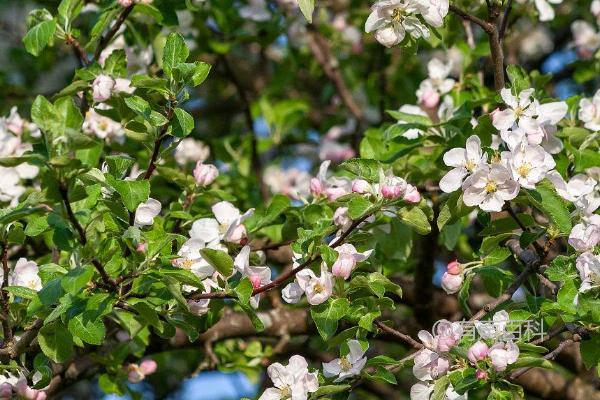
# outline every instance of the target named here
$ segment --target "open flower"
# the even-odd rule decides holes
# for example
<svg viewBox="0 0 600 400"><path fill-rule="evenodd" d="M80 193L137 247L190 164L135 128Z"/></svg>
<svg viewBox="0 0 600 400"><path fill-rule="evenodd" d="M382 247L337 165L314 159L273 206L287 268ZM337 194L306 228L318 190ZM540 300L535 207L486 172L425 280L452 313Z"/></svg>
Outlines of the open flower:
<svg viewBox="0 0 600 400"><path fill-rule="evenodd" d="M357 263L366 260L374 250L370 250L363 252L358 252L352 244L345 243L335 249L338 253L338 257L332 267L332 274L337 277L340 277L344 279L348 279L352 271L355 267Z"/></svg>
<svg viewBox="0 0 600 400"><path fill-rule="evenodd" d="M595 132L600 131L600 89L595 94L591 100L586 98L580 100L579 107L580 107L578 115L580 120L583 122L585 127Z"/></svg>
<svg viewBox="0 0 600 400"><path fill-rule="evenodd" d="M321 270L321 276L317 277L313 271L309 269L304 269L297 274L296 278L300 287L305 292L309 304L316 305L320 304L328 300L332 293L333 289L333 282L331 273L327 271L326 265L322 263Z"/></svg>
<svg viewBox="0 0 600 400"><path fill-rule="evenodd" d="M518 358L520 353L519 349L515 343L511 341L506 342L500 342L493 345L490 350L489 355L492 365L496 371L500 372L505 370L507 366L516 362Z"/></svg>
<svg viewBox="0 0 600 400"><path fill-rule="evenodd" d="M150 197L146 202L139 204L136 210L135 214L135 218L134 222L135 226L139 227L152 225L155 217L160 213L162 207L160 202Z"/></svg>
<svg viewBox="0 0 600 400"><path fill-rule="evenodd" d="M475 327L481 338L486 340L490 339L492 340L505 339L510 338L510 334L506 332L506 327L509 321L509 316L505 309L494 314L492 321L475 321Z"/></svg>
<svg viewBox="0 0 600 400"><path fill-rule="evenodd" d="M594 54L600 47L600 35L594 27L589 23L579 19L571 24L571 30L577 52L581 57L587 59L592 58Z"/></svg>
<svg viewBox="0 0 600 400"><path fill-rule="evenodd" d="M414 359L413 372L414 376L421 381L434 380L446 374L450 366L448 359L441 356L438 353L423 347L417 354Z"/></svg>
<svg viewBox="0 0 600 400"><path fill-rule="evenodd" d="M212 206L212 211L216 218L203 218L194 222L190 231L190 237L198 238L208 243L221 240L233 243L239 243L246 238L246 230L243 221L253 214L254 209L249 210L243 214L234 206L230 203L226 201L222 201Z"/></svg>
<svg viewBox="0 0 600 400"><path fill-rule="evenodd" d="M454 148L445 153L443 158L446 165L453 168L441 179L439 185L441 190L447 193L453 192L460 188L465 178L476 171L480 165L485 164L487 157L483 152L481 148L481 141L478 136L474 135L467 139L465 148Z"/></svg>
<svg viewBox="0 0 600 400"><path fill-rule="evenodd" d="M426 348L427 348L436 352L449 352L452 348L458 344L463 334L463 329L460 323L448 321L444 319L437 322L434 326L434 335L424 330L419 331L418 336Z"/></svg>
<svg viewBox="0 0 600 400"><path fill-rule="evenodd" d="M539 21L549 21L554 20L555 16L555 12L551 4L560 4L564 0L534 0L534 2L539 14Z"/></svg>
<svg viewBox="0 0 600 400"><path fill-rule="evenodd" d="M218 250L227 250L217 242L207 243L200 239L194 238L189 238L182 246L177 255L181 257L175 260L174 264L179 267L188 270L201 279L209 278L215 272L214 268L202 257L200 251L205 248L210 248ZM184 290L189 291L193 290L193 287L184 286Z"/></svg>
<svg viewBox="0 0 600 400"><path fill-rule="evenodd" d="M582 283L579 289L580 292L584 292L594 288L600 287L600 256L594 254L590 252L586 252L578 256L576 263L576 267L579 273Z"/></svg>
<svg viewBox="0 0 600 400"><path fill-rule="evenodd" d="M493 211L500 212L505 202L513 199L519 194L519 184L513 180L510 172L503 166L499 164L493 164L492 166L484 165L472 175L467 178L462 185L464 193L463 198L464 203L468 206L478 206L484 211Z"/></svg>
<svg viewBox="0 0 600 400"><path fill-rule="evenodd" d="M326 196L329 201L333 201L342 196L351 192L351 181L344 177L328 177L327 172L331 163L330 159L322 162L319 168L319 171L316 177L311 179L310 184L310 190L314 197Z"/></svg>
<svg viewBox="0 0 600 400"><path fill-rule="evenodd" d="M582 252L593 250L598 243L600 243L600 215L593 215L575 226L572 229L567 242L576 250Z"/></svg>
<svg viewBox="0 0 600 400"><path fill-rule="evenodd" d="M267 368L267 372L274 386L273 388L268 388L259 398L259 400L284 400L288 399L299 400L307 400L308 394L316 391L319 386L317 374L308 372L308 365L305 359L299 355L294 355L289 359L289 364L285 366L279 363L273 363Z"/></svg>
<svg viewBox="0 0 600 400"><path fill-rule="evenodd" d="M100 74L95 79L92 84L92 94L94 102L103 102L107 100L111 97L113 91L116 83L114 79L108 75Z"/></svg>
<svg viewBox="0 0 600 400"><path fill-rule="evenodd" d="M410 394L410 400L430 400L433 393L435 389L435 384L428 382L418 382L411 387ZM451 384L445 389L443 400L467 400L467 392L461 395L456 392Z"/></svg>
<svg viewBox="0 0 600 400"><path fill-rule="evenodd" d="M525 144L510 152L502 152L502 160L505 165L509 167L512 173L513 179L523 187L529 189L534 189L536 184L545 178L546 174L557 165L551 155L546 152L541 146L537 145Z"/></svg>
<svg viewBox="0 0 600 400"><path fill-rule="evenodd" d="M323 373L326 378L337 376L333 383L337 383L354 376L358 376L365 365L367 360L364 356L366 351L362 349L361 343L356 340L348 340L349 353L346 355L323 364Z"/></svg>
<svg viewBox="0 0 600 400"><path fill-rule="evenodd" d="M30 261L23 257L21 257L17 261L13 270L9 275L9 284L15 286L22 286L37 291L42 290L42 282L39 273L39 267L35 261ZM3 272L0 270L0 278L3 277Z"/></svg>
<svg viewBox="0 0 600 400"><path fill-rule="evenodd" d="M430 34L429 30L416 16L420 14L427 23L435 27L440 27L443 23L443 18L447 15L449 6L447 0L383 0L376 3L372 6L372 11L365 24L365 31L369 33L374 31L376 40L386 47L391 47L400 43L404 38L407 32L416 39L421 37L428 38Z"/></svg>

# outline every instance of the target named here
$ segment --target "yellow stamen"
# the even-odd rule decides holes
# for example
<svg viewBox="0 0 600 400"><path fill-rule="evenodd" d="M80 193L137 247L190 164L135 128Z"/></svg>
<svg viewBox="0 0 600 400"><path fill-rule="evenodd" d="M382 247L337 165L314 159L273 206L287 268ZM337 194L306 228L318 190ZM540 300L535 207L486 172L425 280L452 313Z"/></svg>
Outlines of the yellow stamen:
<svg viewBox="0 0 600 400"><path fill-rule="evenodd" d="M471 172L475 169L477 165L475 161L471 160L467 160L465 164L465 168L470 172Z"/></svg>
<svg viewBox="0 0 600 400"><path fill-rule="evenodd" d="M186 258L180 263L180 266L184 269L190 270L194 263L194 261L193 260Z"/></svg>
<svg viewBox="0 0 600 400"><path fill-rule="evenodd" d="M319 294L323 292L325 289L321 283L317 282L314 286L313 288L315 293Z"/></svg>
<svg viewBox="0 0 600 400"><path fill-rule="evenodd" d="M340 366L342 370L346 372L350 370L352 367L351 363L348 361L346 357L341 357L340 360Z"/></svg>
<svg viewBox="0 0 600 400"><path fill-rule="evenodd" d="M401 18L402 20L403 13L401 9L400 8L396 8L395 10L394 8L392 15L392 19L397 22L400 22Z"/></svg>
<svg viewBox="0 0 600 400"><path fill-rule="evenodd" d="M490 181L486 184L485 189L487 193L493 193L497 191L497 186L496 182L492 181Z"/></svg>
<svg viewBox="0 0 600 400"><path fill-rule="evenodd" d="M524 178L528 176L528 175L531 170L531 166L528 164L523 164L519 167L518 167L517 171L520 176Z"/></svg>

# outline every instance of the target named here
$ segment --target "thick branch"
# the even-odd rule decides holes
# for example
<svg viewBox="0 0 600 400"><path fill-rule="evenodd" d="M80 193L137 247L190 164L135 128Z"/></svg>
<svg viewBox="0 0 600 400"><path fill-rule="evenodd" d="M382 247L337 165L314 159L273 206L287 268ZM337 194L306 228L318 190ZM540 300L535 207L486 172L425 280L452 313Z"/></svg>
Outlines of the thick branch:
<svg viewBox="0 0 600 400"><path fill-rule="evenodd" d="M258 153L258 145L255 131L254 130L254 122L251 111L251 103L246 90L235 74L228 61L225 55L219 57L223 64L227 76L235 87L243 105L243 111L248 131L251 136L251 158L253 171L258 182L260 192L263 200L269 199L270 195L268 188L264 182L263 175L263 169L262 162Z"/></svg>

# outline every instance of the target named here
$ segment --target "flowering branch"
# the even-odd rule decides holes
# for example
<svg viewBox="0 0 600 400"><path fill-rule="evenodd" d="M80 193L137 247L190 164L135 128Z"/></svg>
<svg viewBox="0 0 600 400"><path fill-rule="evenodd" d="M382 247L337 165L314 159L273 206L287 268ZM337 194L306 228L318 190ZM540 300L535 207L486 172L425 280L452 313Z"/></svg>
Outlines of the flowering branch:
<svg viewBox="0 0 600 400"><path fill-rule="evenodd" d="M277 276L274 280L267 284L259 287L253 290L252 296L268 291L279 286L284 283L289 279L295 276L299 272L314 263L322 260L322 256L318 254L296 267ZM373 214L369 213L354 221L349 228L330 245L330 248L335 248L343 244L345 239L361 224L369 217ZM222 299L233 298L235 297L223 291L204 293L196 291L189 298L193 300L206 299Z"/></svg>
<svg viewBox="0 0 600 400"><path fill-rule="evenodd" d="M422 349L423 345L411 337L392 328L382 322L378 320L374 320L374 325L376 326L384 332L389 334L396 338L400 339L400 341L404 342L416 349Z"/></svg>

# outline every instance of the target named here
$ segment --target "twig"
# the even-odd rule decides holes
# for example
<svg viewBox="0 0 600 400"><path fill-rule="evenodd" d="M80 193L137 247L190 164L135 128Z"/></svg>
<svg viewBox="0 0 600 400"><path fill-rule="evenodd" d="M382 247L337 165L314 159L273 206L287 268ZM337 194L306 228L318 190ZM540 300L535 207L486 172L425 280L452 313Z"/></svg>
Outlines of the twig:
<svg viewBox="0 0 600 400"><path fill-rule="evenodd" d="M500 29L499 34L499 40L503 40L508 24L509 15L511 11L513 2L512 0L508 0L502 20Z"/></svg>
<svg viewBox="0 0 600 400"><path fill-rule="evenodd" d="M421 349L425 346L418 342L410 336L400 332L395 329L388 326L379 320L375 320L373 324L384 332L389 334L395 337L408 344L412 347L416 349Z"/></svg>
<svg viewBox="0 0 600 400"><path fill-rule="evenodd" d="M486 21L467 12L452 4L449 5L449 10L466 20L470 21L478 25L487 33L491 33L494 29L493 25Z"/></svg>
<svg viewBox="0 0 600 400"><path fill-rule="evenodd" d="M63 200L64 205L69 219L71 223L75 228L78 233L80 242L84 247L87 243L87 239L85 231L77 219L72 209L68 195L68 189L64 182L59 182L59 191ZM92 259L92 263L100 275L103 282L109 287L115 286L115 281L109 276L104 268L100 262L96 259Z"/></svg>
<svg viewBox="0 0 600 400"><path fill-rule="evenodd" d="M313 25L310 25L308 35L308 45L316 60L323 69L326 75L333 83L342 101L357 121L358 125L354 137L354 148L357 149L360 141L360 126L364 123L365 117L361 107L358 105L346 83L344 78L339 68L339 61L333 55L329 44Z"/></svg>
<svg viewBox="0 0 600 400"><path fill-rule="evenodd" d="M71 45L80 62L82 66L87 66L91 63L86 52L82 47L78 40L72 36L70 35L68 36L67 36L65 40L67 45Z"/></svg>
<svg viewBox="0 0 600 400"><path fill-rule="evenodd" d="M135 4L132 4L122 10L119 16L109 31L101 38L97 47L94 53L94 61L98 60L101 53L106 47L119 30L121 26L125 21L128 16L134 8Z"/></svg>
<svg viewBox="0 0 600 400"><path fill-rule="evenodd" d="M263 179L263 169L262 162L258 153L258 145L256 135L254 128L254 122L251 111L251 104L246 90L237 77L231 67L225 55L221 55L220 59L224 67L226 75L235 87L242 103L244 116L248 131L251 136L251 153L252 167L259 186L259 189L263 200L267 200L270 196L270 192Z"/></svg>
<svg viewBox="0 0 600 400"><path fill-rule="evenodd" d="M2 258L2 264L3 276L0 293L2 302L1 312L2 322L1 320L3 335L3 340L2 347L6 346L11 342L13 338L12 331L10 326L9 317L10 314L9 309L9 298L8 294L5 289L9 284L8 280L9 276L8 253L8 244L5 240L3 243Z"/></svg>
<svg viewBox="0 0 600 400"><path fill-rule="evenodd" d="M273 281L254 290L252 296L268 291L279 286L290 278L296 275L300 271L316 262L318 262L323 259L320 254L318 254L296 267L277 276ZM372 214L368 214L351 223L352 224L342 235L338 237L334 243L330 244L330 248L335 248L341 245L348 236ZM207 293L197 292L192 293L190 299L194 300L205 299L221 299L234 298L233 296L223 291L211 292Z"/></svg>
<svg viewBox="0 0 600 400"><path fill-rule="evenodd" d="M252 251L260 251L275 250L285 246L287 246L294 242L292 241L294 240L288 240L280 242L267 244L260 246L260 245L256 247L252 247Z"/></svg>
<svg viewBox="0 0 600 400"><path fill-rule="evenodd" d="M580 335L573 335L573 338L564 340L560 342L558 346L552 351L544 356L543 358L547 360L554 360L557 356L560 353L567 347L572 344L581 340ZM525 367L515 370L510 376L511 379L516 379L534 367Z"/></svg>
<svg viewBox="0 0 600 400"><path fill-rule="evenodd" d="M539 264L539 259L536 254L530 251L521 249L517 240L512 239L507 241L507 245L516 256L524 262L525 268L517 277L515 281L511 284L501 296L487 304L474 315L470 319L470 321L480 320L490 312L506 301L508 301L531 274L535 272Z"/></svg>

